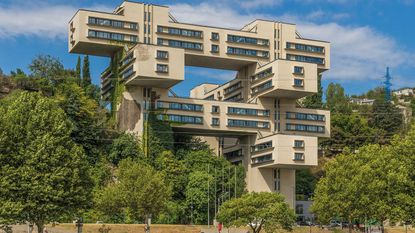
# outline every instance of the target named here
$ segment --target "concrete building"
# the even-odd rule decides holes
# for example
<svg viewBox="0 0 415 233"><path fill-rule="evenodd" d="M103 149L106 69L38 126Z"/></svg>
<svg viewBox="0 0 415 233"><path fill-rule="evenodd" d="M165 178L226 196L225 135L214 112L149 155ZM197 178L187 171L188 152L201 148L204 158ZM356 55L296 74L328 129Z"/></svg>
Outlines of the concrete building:
<svg viewBox="0 0 415 233"><path fill-rule="evenodd" d="M69 22L69 52L74 53L111 57L111 64L102 74L102 99L112 103L120 129L142 134L144 130L144 123L151 111L156 111L158 119L171 122L174 131L203 137L215 150L219 156L224 156L234 163L240 163L245 167L247 187L248 191L266 191L282 193L291 206L295 208L295 170L317 165L317 138L330 136L330 112L322 110L299 108L296 103L297 99L317 93L317 76L330 68L330 44L327 42L303 38L296 32L296 25L266 20L255 20L247 24L239 30L178 22L169 12L169 7L125 1L111 13L85 10L79 10ZM170 92L170 88L185 79L185 66L193 66L237 71L236 78L224 84L203 84L192 89L189 98L180 98Z"/></svg>
<svg viewBox="0 0 415 233"><path fill-rule="evenodd" d="M376 101L374 99L370 99L364 98L363 99L357 98L350 98L349 102L354 104L361 105L374 105L372 104Z"/></svg>
<svg viewBox="0 0 415 233"><path fill-rule="evenodd" d="M403 88L396 90L392 91L393 95L400 97L403 96L412 96L414 95L414 91L413 88Z"/></svg>

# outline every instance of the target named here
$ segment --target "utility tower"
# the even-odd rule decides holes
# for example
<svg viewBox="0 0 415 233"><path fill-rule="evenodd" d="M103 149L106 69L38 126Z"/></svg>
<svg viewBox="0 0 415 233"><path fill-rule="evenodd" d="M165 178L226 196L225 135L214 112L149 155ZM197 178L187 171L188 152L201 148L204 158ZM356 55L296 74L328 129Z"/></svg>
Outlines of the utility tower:
<svg viewBox="0 0 415 233"><path fill-rule="evenodd" d="M390 76L389 67L387 67L386 70L385 80L384 84L385 88L385 101L390 102L391 100L391 87L392 85L391 81L392 77Z"/></svg>

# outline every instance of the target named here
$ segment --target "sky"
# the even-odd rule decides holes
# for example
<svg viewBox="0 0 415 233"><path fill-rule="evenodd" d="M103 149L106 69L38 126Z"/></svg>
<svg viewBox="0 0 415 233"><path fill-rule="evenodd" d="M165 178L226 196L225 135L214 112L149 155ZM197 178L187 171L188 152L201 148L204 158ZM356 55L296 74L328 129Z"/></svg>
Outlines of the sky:
<svg viewBox="0 0 415 233"><path fill-rule="evenodd" d="M331 41L331 69L323 74L323 89L331 82L340 83L349 95L363 93L370 89L382 84L387 65L391 68L393 89L409 86L415 88L415 0L200 0L185 0L175 1L156 0L144 2L169 6L172 14L179 22L202 24L239 29L245 24L257 18L293 23L297 24L297 30L303 37ZM0 67L6 74L19 67L27 72L31 60L38 55L51 55L59 58L67 68L75 68L78 54L68 54L67 43L67 23L79 8L90 9L110 12L123 1L120 0L0 0ZM186 67L185 80L172 89L180 96L187 96L191 88L203 82L216 83L220 84L234 78L235 72L200 68ZM109 58L91 57L91 71L94 83L99 84L99 75L109 63Z"/></svg>

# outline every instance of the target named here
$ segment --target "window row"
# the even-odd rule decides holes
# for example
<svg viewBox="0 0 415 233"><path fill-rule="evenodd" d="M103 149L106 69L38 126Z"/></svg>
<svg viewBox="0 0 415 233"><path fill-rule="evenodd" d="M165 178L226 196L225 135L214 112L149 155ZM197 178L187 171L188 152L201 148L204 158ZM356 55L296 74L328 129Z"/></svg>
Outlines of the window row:
<svg viewBox="0 0 415 233"><path fill-rule="evenodd" d="M267 69L263 71L262 71L251 77L251 80L252 82L258 80L268 77L272 75L272 67L271 67Z"/></svg>
<svg viewBox="0 0 415 233"><path fill-rule="evenodd" d="M239 149L237 150L225 153L224 152L224 156L228 159L231 159L243 156L242 151L242 149Z"/></svg>
<svg viewBox="0 0 415 233"><path fill-rule="evenodd" d="M233 102L241 102L239 101L243 100L242 94L240 93L238 94L225 99L224 101Z"/></svg>
<svg viewBox="0 0 415 233"><path fill-rule="evenodd" d="M303 62L314 63L323 65L325 63L324 58L313 57L297 55L287 54L287 60L293 60Z"/></svg>
<svg viewBox="0 0 415 233"><path fill-rule="evenodd" d="M242 85L240 81L224 89L224 93L225 95L235 91L241 88L242 86Z"/></svg>
<svg viewBox="0 0 415 233"><path fill-rule="evenodd" d="M231 127L240 127L257 128L269 128L269 122L262 122L256 121L244 120L228 119L228 126Z"/></svg>
<svg viewBox="0 0 415 233"><path fill-rule="evenodd" d="M89 17L88 22L90 24L102 26L106 26L120 28L126 28L126 27L127 23L129 25L127 28L134 29L132 30L137 30L138 26L137 23L128 23L121 21L106 19L93 17Z"/></svg>
<svg viewBox="0 0 415 233"><path fill-rule="evenodd" d="M128 64L134 59L134 55L132 51L131 53L124 57L124 58L121 63L121 66L124 66Z"/></svg>
<svg viewBox="0 0 415 233"><path fill-rule="evenodd" d="M157 40L157 44L160 45L167 45L171 47L183 48L187 49L202 50L202 44L200 43L195 43L182 41L174 40L169 40L158 38Z"/></svg>
<svg viewBox="0 0 415 233"><path fill-rule="evenodd" d="M269 45L269 40L264 39L260 39L248 37L233 35L228 35L228 42L242 43L253 44L265 45Z"/></svg>
<svg viewBox="0 0 415 233"><path fill-rule="evenodd" d="M227 49L227 53L230 54L238 55L251 56L258 56L268 58L269 56L269 52L267 51L261 51L249 49L240 48L232 47L228 47Z"/></svg>
<svg viewBox="0 0 415 233"><path fill-rule="evenodd" d="M127 79L134 74L133 66L131 66L122 73L122 77L123 79Z"/></svg>
<svg viewBox="0 0 415 233"><path fill-rule="evenodd" d="M198 31L186 29L175 28L159 26L157 28L157 32L164 33L166 33L174 35L179 35L183 36L190 37L202 38L202 31Z"/></svg>
<svg viewBox="0 0 415 233"><path fill-rule="evenodd" d="M270 141L266 142L252 146L251 147L251 152L257 152L265 150L273 147L272 142L273 141Z"/></svg>
<svg viewBox="0 0 415 233"><path fill-rule="evenodd" d="M268 154L266 155L253 158L252 159L252 164L256 164L265 162L272 161L272 154Z"/></svg>
<svg viewBox="0 0 415 233"><path fill-rule="evenodd" d="M261 92L268 89L272 88L272 80L269 81L264 83L251 89L251 90L253 94Z"/></svg>
<svg viewBox="0 0 415 233"><path fill-rule="evenodd" d="M157 108L161 109L166 108L174 110L194 111L199 111L199 112L203 111L203 107L202 105L194 104L181 103L173 102L168 102L158 101L157 104Z"/></svg>
<svg viewBox="0 0 415 233"><path fill-rule="evenodd" d="M286 43L288 49L292 49L299 50L307 52L320 53L324 53L324 47L318 46L309 45L293 43L289 42Z"/></svg>
<svg viewBox="0 0 415 233"><path fill-rule="evenodd" d="M228 114L242 115L259 116L268 116L270 115L270 111L269 110L265 110L251 109L244 108L228 107Z"/></svg>
<svg viewBox="0 0 415 233"><path fill-rule="evenodd" d="M287 112L286 115L286 119L304 120L317 121L325 121L325 115L315 114L304 113L292 112Z"/></svg>
<svg viewBox="0 0 415 233"><path fill-rule="evenodd" d="M121 41L126 41L128 40L125 40L125 36L124 34L116 33L105 32L101 31L89 30L88 32L88 36L90 37L104 39L114 40ZM130 40L128 41L132 42L137 42L137 36L132 35L128 35Z"/></svg>
<svg viewBox="0 0 415 233"><path fill-rule="evenodd" d="M305 132L320 133L324 133L325 131L325 127L323 126L308 125L298 124L286 124L286 130L291 131L301 131Z"/></svg>
<svg viewBox="0 0 415 233"><path fill-rule="evenodd" d="M177 123L196 124L203 124L203 117L188 116L182 115L170 115L172 114L165 115L159 114L161 115L157 115L157 119L162 120L166 120Z"/></svg>

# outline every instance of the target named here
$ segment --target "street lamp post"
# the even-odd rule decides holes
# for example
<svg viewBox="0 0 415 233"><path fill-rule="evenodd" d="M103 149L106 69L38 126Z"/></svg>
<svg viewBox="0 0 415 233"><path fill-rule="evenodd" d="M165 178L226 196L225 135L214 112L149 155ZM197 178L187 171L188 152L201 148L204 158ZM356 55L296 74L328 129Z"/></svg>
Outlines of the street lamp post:
<svg viewBox="0 0 415 233"><path fill-rule="evenodd" d="M82 233L83 221L82 217L81 217L77 219L76 224L77 229L77 233Z"/></svg>

